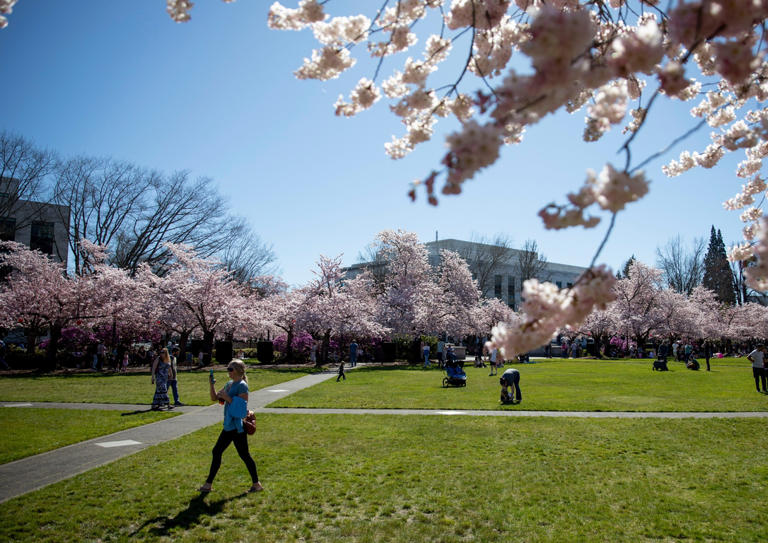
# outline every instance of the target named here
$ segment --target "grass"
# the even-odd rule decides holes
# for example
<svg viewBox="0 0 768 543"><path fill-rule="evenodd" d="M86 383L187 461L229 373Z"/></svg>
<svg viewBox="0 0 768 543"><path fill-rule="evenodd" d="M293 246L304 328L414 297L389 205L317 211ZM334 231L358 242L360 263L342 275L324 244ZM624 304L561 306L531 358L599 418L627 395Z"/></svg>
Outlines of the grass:
<svg viewBox="0 0 768 543"><path fill-rule="evenodd" d="M452 417L269 414L259 417L257 434L249 440L266 492L244 494L249 483L245 469L232 447L227 451L212 494L201 498L194 490L204 480L218 428L208 428L7 502L0 509L0 540L9 542L126 541L307 541L326 542L431 541L535 542L588 541L634 542L685 541L764 541L768 520L756 504L762 503L768 475L764 421L748 419L699 420Z"/></svg>
<svg viewBox="0 0 768 543"><path fill-rule="evenodd" d="M3 408L0 417L0 434L3 438L0 442L0 464L48 451L79 442L168 418L177 414L164 412L144 412L129 416L124 416L118 411L100 411L35 408Z"/></svg>
<svg viewBox="0 0 768 543"><path fill-rule="evenodd" d="M0 401L69 402L104 403L151 404L154 391L149 372L125 374L104 374L96 373L44 376L0 376ZM210 405L208 384L209 374L208 370L179 371L178 385L180 400L187 405ZM267 387L308 374L309 370L297 369L249 369L247 373L251 390ZM226 382L228 378L225 371L216 371L217 386Z"/></svg>
<svg viewBox="0 0 768 543"><path fill-rule="evenodd" d="M276 401L270 407L406 408L447 409L581 411L725 411L768 411L768 397L755 391L750 363L743 359L713 359L711 372L686 370L681 362L669 362L670 372L653 372L650 360L626 360L612 361L552 359L530 364L514 364L521 374L522 404L500 406L498 377L488 377L489 369L465 366L468 385L463 388L442 388L443 371L436 368L429 370L364 367L348 372L347 380L337 383L334 379Z"/></svg>

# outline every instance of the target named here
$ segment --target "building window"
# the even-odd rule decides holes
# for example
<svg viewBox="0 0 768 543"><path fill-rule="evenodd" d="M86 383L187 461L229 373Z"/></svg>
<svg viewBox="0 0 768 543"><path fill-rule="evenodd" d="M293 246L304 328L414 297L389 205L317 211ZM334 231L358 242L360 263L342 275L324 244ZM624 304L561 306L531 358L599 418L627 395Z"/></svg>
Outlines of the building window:
<svg viewBox="0 0 768 543"><path fill-rule="evenodd" d="M502 276L500 275L495 275L495 279L494 296L499 299L502 299Z"/></svg>
<svg viewBox="0 0 768 543"><path fill-rule="evenodd" d="M562 288L562 282L560 281L556 281L556 285L558 288Z"/></svg>
<svg viewBox="0 0 768 543"><path fill-rule="evenodd" d="M53 253L54 231L54 223L50 222L34 221L31 226L30 248L33 250L37 250L45 254L52 255Z"/></svg>
<svg viewBox="0 0 768 543"><path fill-rule="evenodd" d="M16 223L16 219L12 218L0 218L0 241L15 241Z"/></svg>
<svg viewBox="0 0 768 543"><path fill-rule="evenodd" d="M508 301L508 306L514 310L515 308L515 279L512 275L507 277L508 283L507 293Z"/></svg>
<svg viewBox="0 0 768 543"><path fill-rule="evenodd" d="M572 288L573 287L573 283L572 282L568 282L567 285L568 288Z"/></svg>

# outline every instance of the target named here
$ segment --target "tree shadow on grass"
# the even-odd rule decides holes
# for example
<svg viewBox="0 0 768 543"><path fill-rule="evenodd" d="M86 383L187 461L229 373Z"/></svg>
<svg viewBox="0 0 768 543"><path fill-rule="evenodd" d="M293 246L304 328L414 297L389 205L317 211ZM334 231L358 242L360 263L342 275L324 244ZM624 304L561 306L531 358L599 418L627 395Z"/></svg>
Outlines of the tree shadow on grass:
<svg viewBox="0 0 768 543"><path fill-rule="evenodd" d="M176 529L181 529L186 530L200 523L202 517L212 517L222 512L225 504L230 501L242 498L247 495L247 491L240 494L210 502L206 502L207 494L201 494L191 499L187 507L183 510L177 513L174 517L160 516L147 520L129 535L133 537L150 525L149 533L153 536L170 536L171 532ZM160 524L157 526L151 525Z"/></svg>

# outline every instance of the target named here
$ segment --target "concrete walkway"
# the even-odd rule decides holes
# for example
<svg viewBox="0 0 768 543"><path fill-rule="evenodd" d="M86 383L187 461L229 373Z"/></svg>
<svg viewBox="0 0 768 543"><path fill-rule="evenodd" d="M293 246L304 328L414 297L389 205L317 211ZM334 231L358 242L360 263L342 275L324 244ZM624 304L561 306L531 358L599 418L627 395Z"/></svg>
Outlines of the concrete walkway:
<svg viewBox="0 0 768 543"><path fill-rule="evenodd" d="M178 408L182 415L74 444L23 459L0 465L0 503L119 459L147 448L182 436L212 425L222 423L222 407L217 403L206 407L187 406ZM283 397L336 376L336 372L309 375L271 387L251 392L249 396L249 406L255 410ZM5 402L0 404L7 408L56 407L75 409L116 409L128 412L149 410L148 405L31 403Z"/></svg>
<svg viewBox="0 0 768 543"><path fill-rule="evenodd" d="M577 418L631 418L640 419L655 418L676 419L693 418L700 419L723 418L768 418L768 412L618 412L546 411L500 410L443 410L421 409L348 409L326 408L261 408L252 410L256 413L285 414L344 414L367 415L411 415L466 416L544 417Z"/></svg>
<svg viewBox="0 0 768 543"><path fill-rule="evenodd" d="M71 445L37 455L0 465L0 503L119 459L147 448L188 434L202 428L221 423L223 410L219 404L205 407L187 406L176 408L182 415ZM249 407L258 413L285 414L415 415L446 416L563 417L598 418L768 418L768 412L684 412L584 412L501 410L354 409L266 408L268 404L303 389L335 377L336 372L309 375L249 393ZM49 408L118 410L130 413L149 410L148 405L47 403L43 402L2 402L0 407L9 408L45 407Z"/></svg>

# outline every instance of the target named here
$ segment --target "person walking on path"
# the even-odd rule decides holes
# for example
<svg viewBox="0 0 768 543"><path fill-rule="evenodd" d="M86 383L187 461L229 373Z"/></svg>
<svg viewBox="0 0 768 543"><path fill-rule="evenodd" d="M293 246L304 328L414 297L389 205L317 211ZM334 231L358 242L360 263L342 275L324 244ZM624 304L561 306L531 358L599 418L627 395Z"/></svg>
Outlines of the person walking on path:
<svg viewBox="0 0 768 543"><path fill-rule="evenodd" d="M520 374L518 370L513 368L509 368L503 373L499 380L501 387L501 403L520 403L522 400L522 396L519 384L520 380Z"/></svg>
<svg viewBox="0 0 768 543"><path fill-rule="evenodd" d="M344 361L342 360L341 359L339 363L338 374L336 382L340 382L338 381L343 378L345 380L346 380L346 376L344 370Z"/></svg>
<svg viewBox="0 0 768 543"><path fill-rule="evenodd" d="M357 359L358 345L354 339L353 339L349 346L349 355L350 367L355 367L356 365Z"/></svg>
<svg viewBox="0 0 768 543"><path fill-rule="evenodd" d="M223 428L212 451L212 460L208 476L205 483L199 488L199 492L206 494L212 491L212 484L220 467L222 455L231 443L234 443L238 454L245 464L253 483L247 492L256 492L264 490L259 480L255 463L249 452L246 434L241 424L237 425L230 412L247 413L247 406L249 391L247 380L245 363L238 359L233 359L228 365L227 369L230 379L220 391L216 392L214 387L215 379L211 378L209 384L210 397L212 401L224 402L224 415Z"/></svg>
<svg viewBox="0 0 768 543"><path fill-rule="evenodd" d="M747 355L747 359L752 362L753 376L755 381L755 385L758 392L761 392L760 385L762 383L762 392L766 394L766 382L765 353L765 347L763 344L759 344L752 352Z"/></svg>
<svg viewBox="0 0 768 543"><path fill-rule="evenodd" d="M169 375L168 384L172 392L174 401L174 406L181 406L185 405L179 400L177 373L177 359L180 351L179 348L173 348L171 357L170 358L170 362L171 366Z"/></svg>
<svg viewBox="0 0 768 543"><path fill-rule="evenodd" d="M155 386L155 392L152 403L151 410L158 410L164 407L171 409L170 402L167 392L168 390L168 379L171 369L171 360L167 349L163 348L158 356L153 360L151 372L152 374L151 381Z"/></svg>

